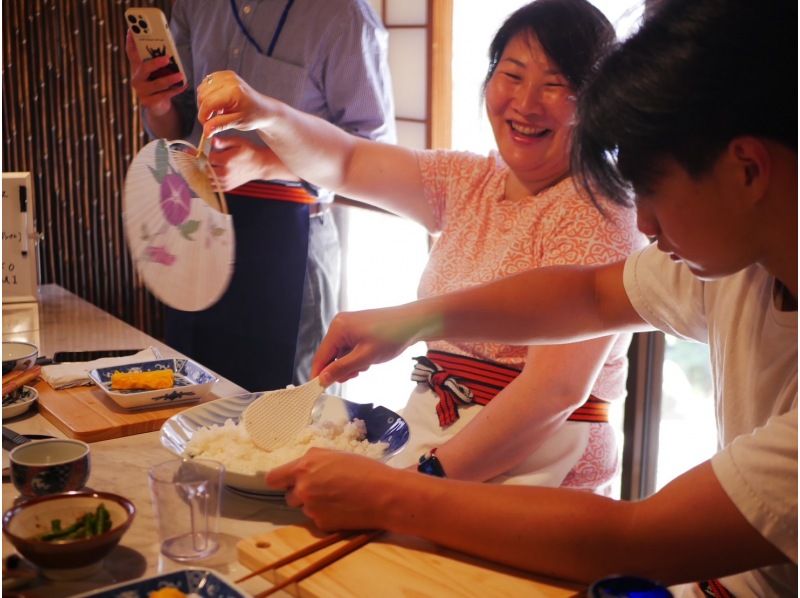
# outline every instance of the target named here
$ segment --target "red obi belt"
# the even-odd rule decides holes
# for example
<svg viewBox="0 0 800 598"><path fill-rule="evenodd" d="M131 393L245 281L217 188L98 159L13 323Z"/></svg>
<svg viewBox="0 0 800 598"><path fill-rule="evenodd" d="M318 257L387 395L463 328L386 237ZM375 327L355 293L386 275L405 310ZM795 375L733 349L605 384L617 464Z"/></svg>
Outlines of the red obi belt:
<svg viewBox="0 0 800 598"><path fill-rule="evenodd" d="M459 419L458 409L459 405L477 404L485 405L519 375L521 370L513 367L441 351L429 350L425 356L414 358L417 363L412 374L412 380L419 383L425 383L440 397L436 409L441 428L447 427ZM568 421L599 423L608 423L609 403L590 395L586 402L578 408L568 417Z"/></svg>
<svg viewBox="0 0 800 598"><path fill-rule="evenodd" d="M269 181L251 181L227 192L231 194L248 197L292 202L306 204L313 204L317 202L317 198L313 195L300 183L296 183L290 182L284 183Z"/></svg>

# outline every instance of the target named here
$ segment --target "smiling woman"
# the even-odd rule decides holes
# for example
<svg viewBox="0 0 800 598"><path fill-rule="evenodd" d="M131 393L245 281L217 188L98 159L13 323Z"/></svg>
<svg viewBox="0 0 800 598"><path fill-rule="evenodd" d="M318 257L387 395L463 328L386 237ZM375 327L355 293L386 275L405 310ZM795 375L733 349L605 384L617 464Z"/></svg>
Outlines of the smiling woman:
<svg viewBox="0 0 800 598"><path fill-rule="evenodd" d="M574 116L574 94L571 83L549 56L538 38L530 33L510 39L500 58L498 50L494 50L495 60L499 58L494 76L489 77L485 85L486 109L498 148L505 161L525 182L518 190L524 195L550 186L554 181L565 177L569 169L569 142L572 130L571 123Z"/></svg>
<svg viewBox="0 0 800 598"><path fill-rule="evenodd" d="M498 141L498 150L487 156L449 150L416 150L361 140L255 90L249 83L230 71L215 72L213 92L202 86L198 90L199 114L208 135L232 127L248 130L256 127L278 157L302 179L414 220L437 236L418 288L423 298L482 284L527 269L557 264L596 264L621 259L641 243L631 211L604 203L600 211L570 180L568 153L575 91L615 38L612 26L587 0L536 0L515 11L500 27L490 47L492 57L486 83L487 106ZM627 336L621 335L576 344L530 348L505 344L442 339L429 343L427 358L418 357L413 377L418 382L403 412L412 429L408 449L391 463L399 468L415 465L418 457L434 447L449 476L520 484L565 485L604 493L618 466L614 432L607 422L608 404L623 397ZM481 372L506 372L501 384ZM319 368L329 356L321 354L315 367Z"/></svg>
<svg viewBox="0 0 800 598"><path fill-rule="evenodd" d="M527 3L523 0L494 0L490 2L468 2L456 0L453 5L452 90L452 146L484 154L495 147L493 136L481 102L479 91L484 71L477 65L489 65L486 50L494 34L504 18L519 7ZM644 2L637 0L593 0L592 3L604 13L615 27L618 37L623 38L636 28L641 18Z"/></svg>

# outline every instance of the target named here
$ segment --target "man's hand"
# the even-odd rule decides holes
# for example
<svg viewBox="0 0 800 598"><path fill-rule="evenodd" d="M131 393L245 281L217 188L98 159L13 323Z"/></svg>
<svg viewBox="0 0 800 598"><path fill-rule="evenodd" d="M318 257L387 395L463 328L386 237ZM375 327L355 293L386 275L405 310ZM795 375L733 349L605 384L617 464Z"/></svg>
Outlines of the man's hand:
<svg viewBox="0 0 800 598"><path fill-rule="evenodd" d="M143 62L137 51L133 34L127 31L125 50L131 66L131 84L137 96L142 107L150 112L152 116L159 117L170 111L172 107L171 99L182 92L188 87L182 73L176 73L157 78L151 81L147 79L153 72L168 65L170 59L166 56L157 57ZM183 85L172 87L180 83Z"/></svg>
<svg viewBox="0 0 800 598"><path fill-rule="evenodd" d="M215 173L220 186L220 191L229 191L249 181L258 179L267 180L275 179L288 180L300 180L289 171L272 150L262 144L257 144L241 136L214 136L211 141L211 150L208 156L209 162Z"/></svg>
<svg viewBox="0 0 800 598"><path fill-rule="evenodd" d="M373 459L353 454L315 448L311 448L303 457L274 469L267 474L266 483L270 488L285 489L287 505L301 509L319 528L324 530L380 528L383 517L382 509L378 506L382 492L389 489L398 471Z"/></svg>

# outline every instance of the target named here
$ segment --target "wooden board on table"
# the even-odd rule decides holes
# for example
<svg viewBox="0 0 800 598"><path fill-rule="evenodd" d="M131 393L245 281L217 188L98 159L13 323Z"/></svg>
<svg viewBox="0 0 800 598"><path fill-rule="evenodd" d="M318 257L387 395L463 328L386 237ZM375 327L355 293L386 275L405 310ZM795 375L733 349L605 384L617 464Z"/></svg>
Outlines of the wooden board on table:
<svg viewBox="0 0 800 598"><path fill-rule="evenodd" d="M504 598L508 596L545 597L574 597L586 590L582 587L539 577L447 550L422 540L398 535L384 535L300 582L285 588L291 595L309 598L334 596L341 597L379 596L385 598L414 596ZM255 570L310 544L325 535L300 526L287 526L271 532L243 539L236 545L239 563L251 570ZM337 543L273 572L264 573L265 585L283 580L342 545Z"/></svg>
<svg viewBox="0 0 800 598"><path fill-rule="evenodd" d="M197 401L174 406L133 411L121 408L96 386L85 386L58 390L54 389L44 381L40 381L35 387L39 393L38 405L40 413L68 437L88 442L94 442L160 430L163 422L172 416L189 407L216 399L217 395L210 393Z"/></svg>

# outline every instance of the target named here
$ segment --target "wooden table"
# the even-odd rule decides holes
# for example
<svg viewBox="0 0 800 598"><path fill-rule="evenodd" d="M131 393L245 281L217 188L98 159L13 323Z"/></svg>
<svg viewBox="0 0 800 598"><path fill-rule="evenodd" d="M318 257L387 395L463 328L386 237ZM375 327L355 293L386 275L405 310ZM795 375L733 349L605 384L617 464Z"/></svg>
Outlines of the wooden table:
<svg viewBox="0 0 800 598"><path fill-rule="evenodd" d="M363 579L372 579L384 596L574 596L580 587L549 581L440 548L422 540L388 535L381 538L384 558L369 557L363 567L357 564L361 579L352 582L347 574L321 572L282 595L325 596L371 596ZM136 518L119 545L106 559L101 570L88 579L69 582L40 581L25 589L25 597L57 598L144 576L149 576L180 569L186 566L160 556L155 522L147 485L147 471L150 466L172 458L172 454L161 446L159 432L149 432L92 443L92 470L88 485L93 489L113 492L129 498L137 508ZM29 309L29 317L19 315L26 310L4 304L3 339L33 342L39 346L41 355L51 355L56 351L126 348L155 346L167 357L182 356L172 349L57 286L47 285L41 288L38 307ZM191 565L213 569L232 580L250 572L237 560L237 544L253 536L294 529L289 527L309 523L300 511L279 504L246 498L225 489L220 526L220 550L209 558ZM60 430L38 413L30 412L3 424L21 433L63 435ZM217 396L228 396L244 390L227 380L221 379L211 391ZM4 483L2 497L4 511L13 505L19 494L10 483ZM245 591L256 593L269 587L265 580L256 577L241 586ZM14 552L13 546L3 537L3 557ZM443 585L442 576L451 576L452 583ZM3 451L4 467L8 462L7 452Z"/></svg>

